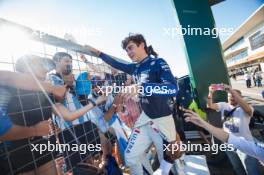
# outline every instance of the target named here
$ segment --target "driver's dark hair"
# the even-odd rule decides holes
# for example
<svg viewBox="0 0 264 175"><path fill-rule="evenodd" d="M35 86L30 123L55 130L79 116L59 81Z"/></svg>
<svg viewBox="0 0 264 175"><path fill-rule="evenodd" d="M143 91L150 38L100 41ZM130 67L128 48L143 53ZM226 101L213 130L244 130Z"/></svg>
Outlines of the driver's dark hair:
<svg viewBox="0 0 264 175"><path fill-rule="evenodd" d="M138 46L142 43L144 43L145 47L144 48L147 54L149 55L153 55L154 57L158 57L158 55L154 50L151 45L149 46L148 47L145 39L143 35L141 34L129 34L129 36L125 38L122 42L122 48L125 50L129 42L131 41L137 45Z"/></svg>

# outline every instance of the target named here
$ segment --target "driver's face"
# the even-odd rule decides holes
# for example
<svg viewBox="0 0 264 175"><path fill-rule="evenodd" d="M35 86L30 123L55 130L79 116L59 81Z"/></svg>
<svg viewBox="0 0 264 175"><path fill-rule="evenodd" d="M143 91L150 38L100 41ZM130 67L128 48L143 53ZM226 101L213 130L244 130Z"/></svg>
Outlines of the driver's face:
<svg viewBox="0 0 264 175"><path fill-rule="evenodd" d="M127 53L127 54L133 62L138 62L139 55L142 51L142 45L144 45L142 42L138 47L135 42L130 41L126 47L126 49L125 49ZM143 50L144 52L144 48L143 46Z"/></svg>

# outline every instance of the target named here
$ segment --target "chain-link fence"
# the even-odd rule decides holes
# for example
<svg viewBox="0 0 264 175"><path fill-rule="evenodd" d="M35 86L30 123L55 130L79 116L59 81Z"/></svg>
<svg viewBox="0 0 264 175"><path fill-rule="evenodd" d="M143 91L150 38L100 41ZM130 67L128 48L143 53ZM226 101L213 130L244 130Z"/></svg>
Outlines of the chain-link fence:
<svg viewBox="0 0 264 175"><path fill-rule="evenodd" d="M38 124L46 120L51 120L52 132L47 136L34 135L23 139L18 139L14 138L11 142L5 140L1 141L0 165L1 169L1 174L45 174L74 173L73 169L80 163L87 163L91 166L89 171L93 172L91 167L97 168L100 167L102 152L107 149L108 141L113 141L115 136L109 132L103 130L103 124L108 125L108 123L97 118L102 118L107 109L106 105L99 105L98 111L89 109L88 95L92 95L95 99L94 89L103 84L120 83L124 83L126 79L126 75L121 73L117 73L119 78L114 80L113 70L90 52L87 48L76 43L55 37L3 19L0 19L1 40L0 67L1 71L5 70L15 72L19 74L31 73L36 74L32 78L39 79L36 69L40 66L45 68L50 71L46 76L46 79L55 85L59 85L52 77L56 77L63 81L62 85L67 84L67 89L66 94L63 100L59 101L55 95L45 91L40 91L24 90L11 85L7 86L2 82L0 86L1 92L1 99L0 108L10 119L15 126L32 127L37 130ZM57 52L70 54L71 58L72 71L69 75L64 76L58 72L58 65L51 61ZM78 117L74 117L78 108L86 111L78 113ZM107 99L106 103L114 99ZM98 158L98 164L95 163Z"/></svg>

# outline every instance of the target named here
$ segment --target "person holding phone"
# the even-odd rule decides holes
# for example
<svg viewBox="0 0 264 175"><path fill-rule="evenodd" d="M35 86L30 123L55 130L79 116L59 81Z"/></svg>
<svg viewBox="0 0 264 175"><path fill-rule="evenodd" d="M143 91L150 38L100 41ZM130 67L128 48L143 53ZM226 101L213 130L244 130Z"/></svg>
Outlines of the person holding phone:
<svg viewBox="0 0 264 175"><path fill-rule="evenodd" d="M222 119L223 123L223 128L227 133L231 133L236 136L244 138L249 141L255 141L250 131L249 126L250 120L253 115L253 107L250 105L243 99L241 91L234 89L230 86L225 84L213 84L209 86L208 103L208 107L217 111L217 112L221 112ZM258 167L258 161L254 158L247 155L238 150L232 152L230 151L226 153L236 173L240 175L242 174L257 175L259 174ZM218 90L226 91L228 94L228 102L213 103L213 93Z"/></svg>

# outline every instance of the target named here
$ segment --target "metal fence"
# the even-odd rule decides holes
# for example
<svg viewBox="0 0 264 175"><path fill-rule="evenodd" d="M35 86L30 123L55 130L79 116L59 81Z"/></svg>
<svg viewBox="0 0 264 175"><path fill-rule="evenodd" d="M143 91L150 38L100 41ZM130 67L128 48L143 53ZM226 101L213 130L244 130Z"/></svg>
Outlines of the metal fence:
<svg viewBox="0 0 264 175"><path fill-rule="evenodd" d="M73 42L40 32L18 24L0 18L0 70L16 71L15 66L17 59L25 54L30 54L51 59L56 52L66 52L72 56L73 73L76 77L81 73L88 72L90 76L96 76L103 77L105 73L111 73L111 68L99 59L88 50L89 46L85 47ZM95 144L100 144L100 141L96 126L90 122L83 122L85 123L75 126L75 125L66 129L61 132L56 131L53 135L43 138L44 137L33 137L16 141L2 141L1 143L0 160L2 169L0 174L18 174L25 171L36 170L32 173L38 174L37 167L44 164L42 163L49 159L54 161L63 154L65 161L63 168L63 173L71 172L74 167L79 163L84 161L94 156L94 152L89 152L86 154L81 154L80 149L71 151L67 151L63 153L60 151L52 151L42 154L30 152L32 154L28 159L26 152L33 148L31 144L41 144L44 138L45 139L51 143L67 143L79 145L83 143L97 145ZM52 103L54 103L54 99L42 92L26 92L15 89L10 97L11 105L16 104L17 106L7 107L12 109L12 113L8 113L10 118L14 118L22 123L20 125L28 126L32 124L32 122L27 123L29 119L33 117L34 114L41 115L43 120L47 119L52 116L46 116L51 110ZM43 103L43 99L48 98L49 103ZM74 102L66 102L68 106ZM55 116L53 112L52 117L55 121ZM30 99L33 101L26 101Z"/></svg>

